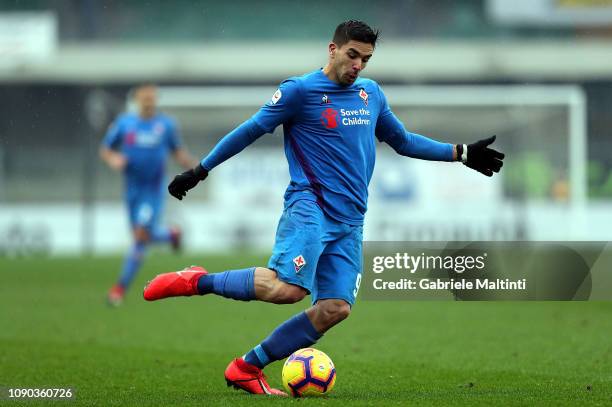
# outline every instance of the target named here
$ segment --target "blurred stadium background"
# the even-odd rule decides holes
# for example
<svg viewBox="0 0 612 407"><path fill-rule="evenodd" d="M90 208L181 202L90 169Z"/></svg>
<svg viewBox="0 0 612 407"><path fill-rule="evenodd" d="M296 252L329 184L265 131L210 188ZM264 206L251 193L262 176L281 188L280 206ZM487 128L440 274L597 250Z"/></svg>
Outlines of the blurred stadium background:
<svg viewBox="0 0 612 407"><path fill-rule="evenodd" d="M128 245L127 222L121 200L121 178L102 165L96 154L99 143L113 117L128 107L128 92L135 83L148 80L161 84L161 109L177 117L185 143L198 156L207 153L217 140L251 114L268 99L282 79L325 65L325 47L336 24L348 17L363 19L382 30L382 41L364 75L378 80L388 92L391 104L410 130L453 142L469 142L495 133L508 158L502 176L490 181L452 166L403 160L381 147L371 191L371 207L366 228L366 240L608 240L612 193L611 126L612 92L612 1L567 0L507 1L502 0L426 1L317 1L286 6L284 1L236 2L194 1L163 2L0 0L0 243L0 252L6 255L116 253ZM264 137L240 157L221 167L185 204L169 203L166 220L186 228L188 251L229 251L236 247L269 250L288 177L278 134Z"/></svg>

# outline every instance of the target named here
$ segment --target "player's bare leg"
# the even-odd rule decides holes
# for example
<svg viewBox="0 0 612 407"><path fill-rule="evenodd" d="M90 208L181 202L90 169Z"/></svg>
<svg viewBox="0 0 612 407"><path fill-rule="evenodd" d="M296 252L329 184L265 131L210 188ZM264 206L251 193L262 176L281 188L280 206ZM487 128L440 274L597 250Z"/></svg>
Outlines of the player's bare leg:
<svg viewBox="0 0 612 407"><path fill-rule="evenodd" d="M306 313L316 330L321 333L324 333L331 328L347 318L350 314L351 310L351 306L346 301L338 299L325 299L317 301L315 305L308 309Z"/></svg>
<svg viewBox="0 0 612 407"><path fill-rule="evenodd" d="M292 304L300 301L307 295L307 291L301 287L283 282L278 277L276 271L267 268L259 267L255 270L254 281L256 299L261 301L278 304Z"/></svg>

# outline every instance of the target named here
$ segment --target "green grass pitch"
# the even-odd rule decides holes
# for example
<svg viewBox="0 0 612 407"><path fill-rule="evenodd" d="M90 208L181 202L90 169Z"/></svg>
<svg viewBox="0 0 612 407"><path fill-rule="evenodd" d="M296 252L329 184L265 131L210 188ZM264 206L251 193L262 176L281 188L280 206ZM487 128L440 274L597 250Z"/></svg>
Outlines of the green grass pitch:
<svg viewBox="0 0 612 407"><path fill-rule="evenodd" d="M0 387L75 387L76 399L69 401L41 401L25 403L45 405L155 406L252 405L262 404L331 405L608 405L612 404L612 303L377 302L358 301L350 318L323 337L316 347L328 353L337 365L338 377L335 390L327 398L298 400L250 396L226 387L223 374L226 364L264 338L274 327L309 304L305 302L289 306L235 302L212 296L172 299L148 304L141 298L143 283L157 273L179 269L186 265L201 264L214 271L265 263L265 256L227 256L177 257L158 253L149 256L123 307L112 310L103 300L121 262L120 258L36 259L0 259ZM280 386L281 361L266 368L272 385ZM18 405L22 402L0 400L1 405Z"/></svg>

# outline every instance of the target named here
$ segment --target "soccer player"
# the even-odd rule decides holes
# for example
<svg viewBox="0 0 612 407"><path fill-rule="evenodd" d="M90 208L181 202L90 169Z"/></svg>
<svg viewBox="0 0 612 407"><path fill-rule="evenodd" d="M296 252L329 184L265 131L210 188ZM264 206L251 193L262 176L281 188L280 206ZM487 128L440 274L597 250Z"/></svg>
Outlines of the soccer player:
<svg viewBox="0 0 612 407"><path fill-rule="evenodd" d="M157 93L156 86L152 84L144 84L137 87L134 92L134 98L138 107L138 113L127 113L120 115L110 127L103 140L100 150L100 157L111 169L125 173L125 197L132 230L133 244L124 261L121 273L117 283L110 290L107 297L109 304L116 306L121 304L126 291L140 268L148 243L169 243L176 251L181 247L181 229L164 227L158 224L161 216L165 197L165 167L170 153L183 168L190 168L197 164L182 145L173 119L157 111Z"/></svg>
<svg viewBox="0 0 612 407"><path fill-rule="evenodd" d="M328 62L325 67L304 75L285 80L271 98L255 115L225 136L195 168L176 176L169 186L169 193L180 200L218 165L238 153L265 133L270 133L282 123L284 132L284 147L291 179L286 191L284 210L278 225L275 245L267 267L254 267L211 274L201 267L191 267L177 272L158 275L144 289L144 299L151 301L168 297L214 294L237 300L257 300L279 304L296 303L310 293L312 306L278 326L270 335L244 355L233 360L224 372L227 383L250 393L284 395L282 391L269 387L262 370L268 363L285 358L297 349L311 346L328 330L349 316L359 289L362 267L362 227L367 206L368 187L374 166L376 140L387 143L400 155L427 160L459 162L488 176L501 169L505 155L487 147L494 141L494 137L467 145L442 143L407 131L389 107L383 91L375 81L358 77L372 56L379 35L365 23L352 20L339 24L328 47Z"/></svg>

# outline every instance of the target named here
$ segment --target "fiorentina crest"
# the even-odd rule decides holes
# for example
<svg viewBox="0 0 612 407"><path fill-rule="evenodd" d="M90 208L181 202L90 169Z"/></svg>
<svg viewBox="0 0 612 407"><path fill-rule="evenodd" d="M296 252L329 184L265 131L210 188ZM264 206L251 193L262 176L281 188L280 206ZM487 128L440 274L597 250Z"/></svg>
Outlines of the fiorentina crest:
<svg viewBox="0 0 612 407"><path fill-rule="evenodd" d="M303 256L301 254L296 257L293 260L295 271L297 273L299 273L302 268L306 265L306 262Z"/></svg>
<svg viewBox="0 0 612 407"><path fill-rule="evenodd" d="M368 95L366 91L362 88L361 87L359 94L360 98L364 101L365 105L368 106Z"/></svg>

